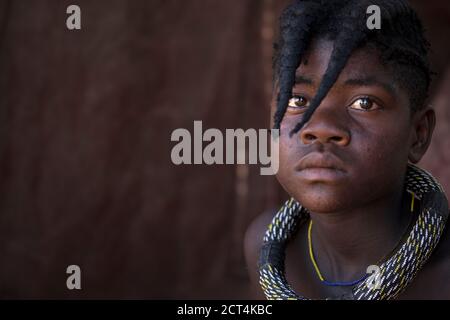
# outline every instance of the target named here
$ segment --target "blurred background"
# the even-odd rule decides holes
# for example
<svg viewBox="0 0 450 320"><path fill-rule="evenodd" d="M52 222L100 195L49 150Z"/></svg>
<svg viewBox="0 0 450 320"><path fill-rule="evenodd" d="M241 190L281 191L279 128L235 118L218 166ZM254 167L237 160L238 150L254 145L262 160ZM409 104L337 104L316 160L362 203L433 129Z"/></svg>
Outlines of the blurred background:
<svg viewBox="0 0 450 320"><path fill-rule="evenodd" d="M243 251L243 237L248 224L261 212L277 207L286 197L274 177L260 176L259 165L176 166L171 163L170 152L175 143L170 141L172 130L185 127L192 132L194 120L203 120L203 128L269 128L272 44L280 10L289 2L285 0L95 0L0 0L0 298L119 298L236 299L251 298ZM439 116L431 147L420 165L429 170L450 190L450 114L448 105L450 97L450 2L438 0L412 1L424 23L433 49L432 63L438 74L433 85L432 100ZM66 8L73 3L81 7L82 30L70 32L66 27ZM73 264L80 265L82 272L82 290L68 290L66 286L66 267Z"/></svg>

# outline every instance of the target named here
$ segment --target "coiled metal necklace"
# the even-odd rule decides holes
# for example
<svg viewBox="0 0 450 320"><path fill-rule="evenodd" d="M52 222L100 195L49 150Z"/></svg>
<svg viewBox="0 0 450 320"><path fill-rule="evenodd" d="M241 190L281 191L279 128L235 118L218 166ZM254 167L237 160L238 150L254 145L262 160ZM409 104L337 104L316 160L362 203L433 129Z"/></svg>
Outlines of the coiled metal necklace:
<svg viewBox="0 0 450 320"><path fill-rule="evenodd" d="M379 287L368 285L367 281L360 281L351 286L351 294L331 298L338 299L372 300L385 299L392 299L398 296L412 281L428 259L438 243L444 229L449 213L447 199L441 186L433 176L424 170L409 163L406 175L406 191L413 193L420 202L419 214L407 237L398 250L380 265L378 277ZM292 198L282 206L269 225L264 237L259 262L260 284L268 300L306 300L307 298L295 292L287 282L284 268L285 248L287 243L300 225L309 219L308 211Z"/></svg>

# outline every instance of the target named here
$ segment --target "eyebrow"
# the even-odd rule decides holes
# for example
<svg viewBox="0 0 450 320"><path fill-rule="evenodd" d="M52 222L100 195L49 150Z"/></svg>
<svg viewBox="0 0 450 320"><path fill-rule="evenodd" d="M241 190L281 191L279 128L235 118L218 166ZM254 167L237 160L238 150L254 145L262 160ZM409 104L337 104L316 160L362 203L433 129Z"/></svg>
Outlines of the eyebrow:
<svg viewBox="0 0 450 320"><path fill-rule="evenodd" d="M345 81L345 85L354 86L377 86L382 88L394 96L396 95L396 91L392 85L379 80L373 77L370 77L366 78L361 78L349 79Z"/></svg>
<svg viewBox="0 0 450 320"><path fill-rule="evenodd" d="M382 88L394 96L396 95L396 91L392 85L388 83L381 81L374 77L370 77L366 78L358 78L350 79L346 80L344 84L348 86L367 86L365 87L373 86L377 86ZM302 75L296 74L295 77L295 85L299 84L314 85L314 81L313 80Z"/></svg>
<svg viewBox="0 0 450 320"><path fill-rule="evenodd" d="M313 81L310 79L298 74L296 74L295 77L295 84L302 84L313 85Z"/></svg>

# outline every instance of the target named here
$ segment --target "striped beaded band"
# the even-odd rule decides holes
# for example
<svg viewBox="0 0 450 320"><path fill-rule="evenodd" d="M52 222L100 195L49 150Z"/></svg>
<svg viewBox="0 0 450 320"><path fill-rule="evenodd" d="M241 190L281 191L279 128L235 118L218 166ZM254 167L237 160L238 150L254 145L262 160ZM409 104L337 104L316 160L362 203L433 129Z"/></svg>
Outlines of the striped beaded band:
<svg viewBox="0 0 450 320"><path fill-rule="evenodd" d="M424 170L409 163L406 175L406 191L411 192L420 200L420 213L408 236L396 252L379 266L380 270L378 276L379 288L367 285L367 280L352 287L352 294L333 298L334 299L372 300L385 299L392 299L398 296L412 281L428 259L438 243L444 229L449 213L447 199L441 186L433 176ZM296 293L287 282L284 271L284 253L286 244L302 223L309 219L308 211L291 197L280 209L273 219L264 236L259 262L260 284L268 300L306 300L307 298Z"/></svg>

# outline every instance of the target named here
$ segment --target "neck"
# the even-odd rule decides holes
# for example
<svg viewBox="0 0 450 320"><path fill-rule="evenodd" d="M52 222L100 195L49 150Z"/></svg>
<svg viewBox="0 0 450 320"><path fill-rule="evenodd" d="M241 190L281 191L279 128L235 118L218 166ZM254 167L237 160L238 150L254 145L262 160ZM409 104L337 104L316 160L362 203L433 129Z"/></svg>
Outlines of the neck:
<svg viewBox="0 0 450 320"><path fill-rule="evenodd" d="M403 235L411 218L411 214L404 214L410 211L407 207L408 199L402 192L388 198L383 198L360 207L345 211L322 214L310 212L311 218L313 222L312 235L313 248L316 259L323 275L326 279L331 281L335 280L348 281L364 274L368 266L376 264L393 250Z"/></svg>

